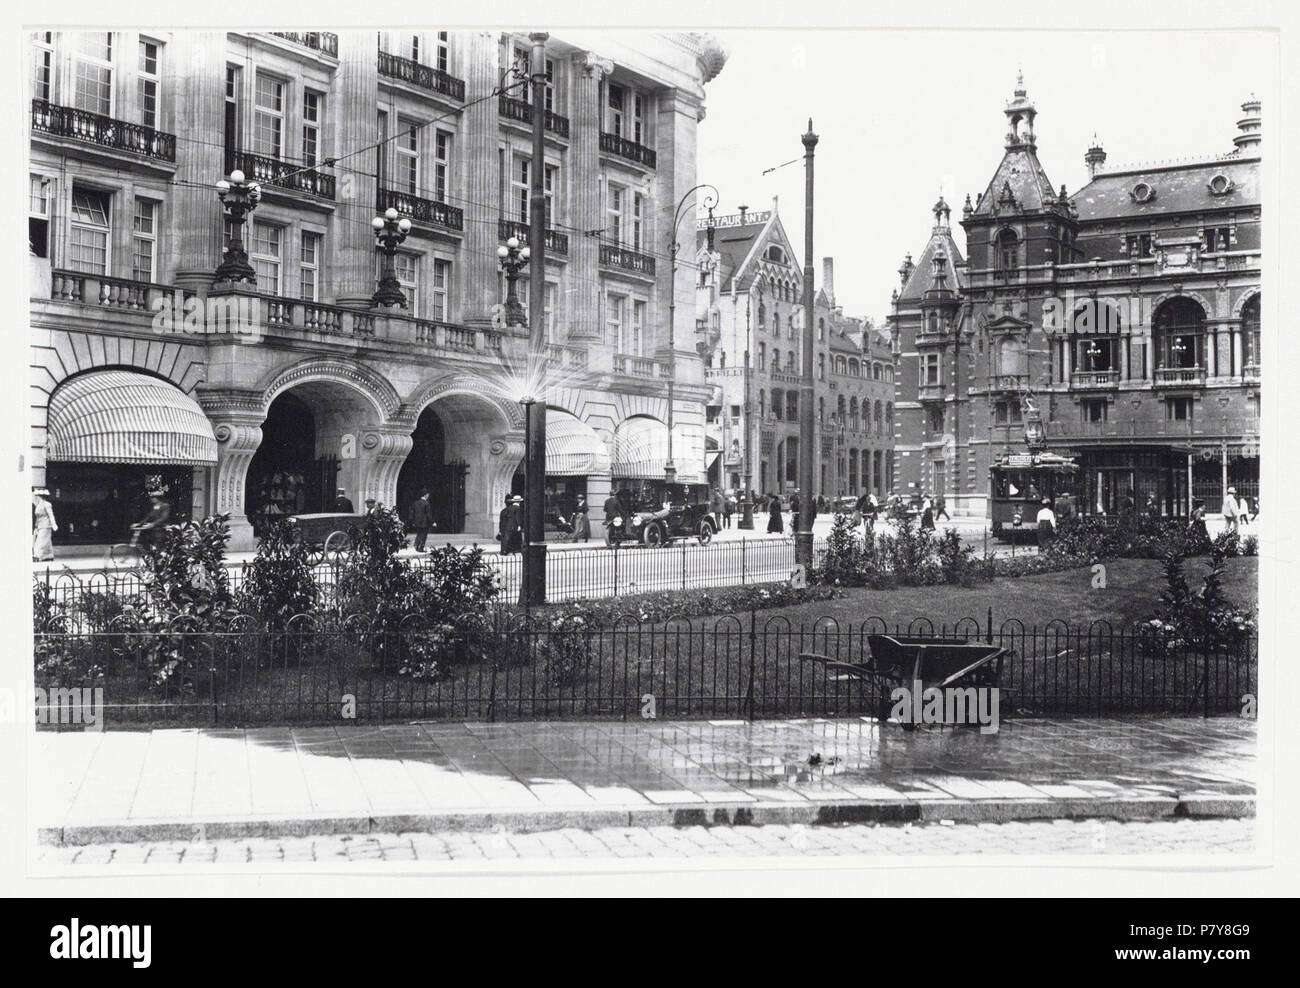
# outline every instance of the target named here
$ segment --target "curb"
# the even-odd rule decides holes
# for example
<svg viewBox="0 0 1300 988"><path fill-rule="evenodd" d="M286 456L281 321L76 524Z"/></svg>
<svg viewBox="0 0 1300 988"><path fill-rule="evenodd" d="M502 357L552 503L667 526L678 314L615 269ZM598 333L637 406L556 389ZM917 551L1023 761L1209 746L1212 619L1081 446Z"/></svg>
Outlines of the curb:
<svg viewBox="0 0 1300 988"><path fill-rule="evenodd" d="M169 841L200 841L444 831L469 832L504 830L514 833L531 833L562 829L650 827L876 824L934 823L990 823L1058 819L1102 819L1130 821L1178 818L1254 818L1254 796L1191 795L1184 797L1040 798L972 800L860 800L803 805L705 804L562 809L531 811L472 810L429 813L177 821L145 821L37 828L38 844L58 846Z"/></svg>

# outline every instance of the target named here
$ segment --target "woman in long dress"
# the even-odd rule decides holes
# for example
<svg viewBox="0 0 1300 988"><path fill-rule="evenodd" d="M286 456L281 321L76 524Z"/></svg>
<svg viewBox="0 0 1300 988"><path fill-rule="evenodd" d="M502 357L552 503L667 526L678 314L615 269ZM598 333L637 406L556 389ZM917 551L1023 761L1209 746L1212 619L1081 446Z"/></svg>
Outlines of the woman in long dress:
<svg viewBox="0 0 1300 988"><path fill-rule="evenodd" d="M769 520L767 528L767 533L783 534L784 529L781 511L780 499L774 495L769 495Z"/></svg>
<svg viewBox="0 0 1300 988"><path fill-rule="evenodd" d="M34 525L33 546L33 561L53 561L52 534L58 528L52 506L47 499L50 493L43 486L33 490Z"/></svg>

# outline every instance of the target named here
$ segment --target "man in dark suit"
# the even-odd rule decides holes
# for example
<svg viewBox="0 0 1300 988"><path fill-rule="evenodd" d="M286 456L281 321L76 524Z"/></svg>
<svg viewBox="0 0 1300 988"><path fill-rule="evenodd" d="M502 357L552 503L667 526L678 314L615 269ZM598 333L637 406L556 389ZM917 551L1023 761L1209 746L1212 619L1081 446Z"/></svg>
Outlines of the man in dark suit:
<svg viewBox="0 0 1300 988"><path fill-rule="evenodd" d="M336 498L334 504L334 511L340 513L354 514L355 512L353 504L347 496L344 488L338 488L336 492Z"/></svg>
<svg viewBox="0 0 1300 988"><path fill-rule="evenodd" d="M408 523L416 533L415 548L417 552L424 552L429 532L434 526L432 507L429 501L429 491L425 488L409 510Z"/></svg>

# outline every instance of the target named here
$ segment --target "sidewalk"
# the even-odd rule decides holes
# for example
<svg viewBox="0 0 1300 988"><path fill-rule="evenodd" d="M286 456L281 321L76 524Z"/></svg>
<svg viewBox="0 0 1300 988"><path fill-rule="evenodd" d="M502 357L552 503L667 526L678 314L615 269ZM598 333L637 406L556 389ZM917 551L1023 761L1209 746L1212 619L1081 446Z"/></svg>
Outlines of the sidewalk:
<svg viewBox="0 0 1300 988"><path fill-rule="evenodd" d="M599 827L931 821L996 821L1086 817L1126 820L1189 816L1248 817L1254 815L1255 723L1247 720L1183 718L1061 719L1012 721L990 736L966 729L924 729L911 733L869 720L715 721L608 723L426 723L387 726L36 734L30 815L44 844L68 844L508 828L516 832Z"/></svg>

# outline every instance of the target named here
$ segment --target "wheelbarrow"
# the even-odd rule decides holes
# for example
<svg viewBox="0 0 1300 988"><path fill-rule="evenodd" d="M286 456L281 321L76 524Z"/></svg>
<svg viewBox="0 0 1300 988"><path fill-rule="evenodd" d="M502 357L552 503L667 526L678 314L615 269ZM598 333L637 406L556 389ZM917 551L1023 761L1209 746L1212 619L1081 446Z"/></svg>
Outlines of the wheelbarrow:
<svg viewBox="0 0 1300 988"><path fill-rule="evenodd" d="M894 686L902 686L922 694L930 688L996 688L1000 680L1002 664L1010 650L987 642L954 640L949 638L899 636L875 634L867 636L868 654L865 662L843 662L815 653L800 653L799 660L820 663L826 668L855 678L877 682L881 687L882 697L876 715L882 722L888 720L893 706L890 695ZM918 725L914 722L903 722L903 728L914 731Z"/></svg>

